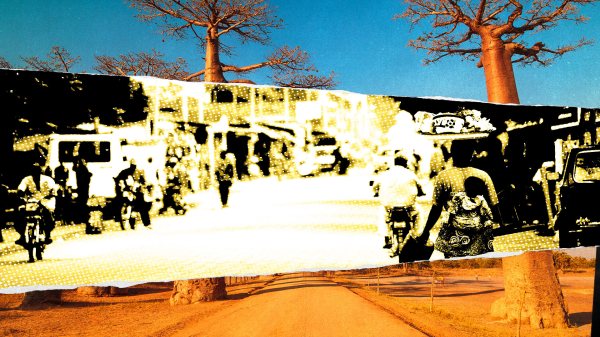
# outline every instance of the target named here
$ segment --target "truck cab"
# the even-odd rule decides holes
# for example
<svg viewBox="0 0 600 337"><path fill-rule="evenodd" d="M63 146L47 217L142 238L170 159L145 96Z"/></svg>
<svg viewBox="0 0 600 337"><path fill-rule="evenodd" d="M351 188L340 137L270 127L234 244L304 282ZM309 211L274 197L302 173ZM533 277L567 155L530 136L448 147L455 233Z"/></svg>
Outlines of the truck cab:
<svg viewBox="0 0 600 337"><path fill-rule="evenodd" d="M573 148L568 154L562 174L559 176L553 173L547 174L548 180L556 180L555 198L555 208L557 212L555 219L554 228L559 231L559 243L561 248L596 245L600 244L600 205L596 196L600 193L600 146Z"/></svg>
<svg viewBox="0 0 600 337"><path fill-rule="evenodd" d="M92 175L90 185L90 197L99 197L109 199L115 198L115 184L113 178L123 169L128 165L122 151L120 139L116 136L111 134L56 134L49 137L47 165L52 172L62 162L69 171L69 176L66 184L76 190L77 184L75 175L73 168L74 161L81 157L87 161L87 166Z"/></svg>

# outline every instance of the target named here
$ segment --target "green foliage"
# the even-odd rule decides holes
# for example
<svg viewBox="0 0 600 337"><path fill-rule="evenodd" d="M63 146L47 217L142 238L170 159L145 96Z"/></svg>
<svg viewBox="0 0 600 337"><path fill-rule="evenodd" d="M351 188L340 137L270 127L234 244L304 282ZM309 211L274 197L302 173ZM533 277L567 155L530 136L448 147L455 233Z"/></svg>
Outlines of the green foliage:
<svg viewBox="0 0 600 337"><path fill-rule="evenodd" d="M553 258L556 269L565 271L570 270L584 269L595 268L596 264L595 259L589 259L577 256L570 256L567 252L563 251L553 251Z"/></svg>
<svg viewBox="0 0 600 337"><path fill-rule="evenodd" d="M432 261L431 263L433 268L448 269L470 269L493 268L497 268L501 267L501 259L493 258L471 258L467 259L447 260Z"/></svg>

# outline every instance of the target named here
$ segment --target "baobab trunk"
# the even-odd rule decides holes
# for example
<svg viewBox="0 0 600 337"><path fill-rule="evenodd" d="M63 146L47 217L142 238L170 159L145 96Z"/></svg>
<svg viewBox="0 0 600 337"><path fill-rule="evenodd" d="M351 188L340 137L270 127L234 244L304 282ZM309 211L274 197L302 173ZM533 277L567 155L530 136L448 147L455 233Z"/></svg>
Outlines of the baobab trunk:
<svg viewBox="0 0 600 337"><path fill-rule="evenodd" d="M206 43L205 66L204 82L210 82L225 83L226 81L223 75L222 67L220 62L219 53L219 41L216 29L207 29Z"/></svg>
<svg viewBox="0 0 600 337"><path fill-rule="evenodd" d="M493 303L491 311L493 316L505 318L512 322L521 322L530 324L533 328L564 328L568 326L566 306L556 271L553 264L552 251L526 252L521 255L503 258L505 296Z"/></svg>
<svg viewBox="0 0 600 337"><path fill-rule="evenodd" d="M198 302L214 301L218 300L225 299L227 295L226 289L225 278L223 277L218 277L216 278L209 278L189 280L175 281L173 291L170 300L171 305L181 305L190 304Z"/></svg>
<svg viewBox="0 0 600 337"><path fill-rule="evenodd" d="M189 304L202 301L213 301L227 298L225 277L218 277L216 278L210 278L175 281L173 291L170 300L171 305ZM227 83L226 79L224 78L219 56L219 42L216 28L208 28L206 38L206 48L204 82Z"/></svg>
<svg viewBox="0 0 600 337"><path fill-rule="evenodd" d="M48 306L61 304L62 290L43 290L41 291L33 291L25 293L24 297L20 305L20 309L35 309L42 308Z"/></svg>
<svg viewBox="0 0 600 337"><path fill-rule="evenodd" d="M488 101L498 103L519 103L519 99L511 61L512 53L505 46L501 39L482 36L482 56L481 63L484 69L486 84L488 95Z"/></svg>
<svg viewBox="0 0 600 337"><path fill-rule="evenodd" d="M514 321L520 320L530 323L534 328L568 327L568 315L562 291L550 250L543 252L527 252L516 256L503 259L503 267L505 295L492 305L492 315ZM497 103L510 103L519 104L519 100L511 60L512 52L507 49L501 40L482 35L482 64L484 68L489 101Z"/></svg>
<svg viewBox="0 0 600 337"><path fill-rule="evenodd" d="M215 278L210 278L175 281L172 294L170 300L171 305L189 304L204 301L212 301L225 299L227 295L226 290L226 283L224 277L219 277ZM227 83L226 79L224 78L219 56L219 43L218 32L216 28L212 27L207 29L206 42L205 67L204 82Z"/></svg>

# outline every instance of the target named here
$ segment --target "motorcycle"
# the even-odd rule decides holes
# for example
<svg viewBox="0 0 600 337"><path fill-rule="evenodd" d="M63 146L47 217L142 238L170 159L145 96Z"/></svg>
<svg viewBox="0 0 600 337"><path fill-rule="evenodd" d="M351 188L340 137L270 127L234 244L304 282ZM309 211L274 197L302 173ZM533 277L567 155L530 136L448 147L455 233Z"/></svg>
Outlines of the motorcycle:
<svg viewBox="0 0 600 337"><path fill-rule="evenodd" d="M404 241L415 224L415 220L412 207L392 207L389 211L387 223L391 231L391 237L386 237L386 248L393 248L389 255L392 257L397 255L402 247L400 246Z"/></svg>
<svg viewBox="0 0 600 337"><path fill-rule="evenodd" d="M183 199L182 191L180 186L171 184L166 187L165 195L163 201L165 208L170 207L179 215L184 215L187 211L189 207Z"/></svg>
<svg viewBox="0 0 600 337"><path fill-rule="evenodd" d="M46 236L42 227L43 219L40 202L33 198L26 199L24 204L20 206L20 210L24 212L25 228L24 235L25 247L28 251L28 262L31 263L36 261L34 260L42 260L42 255L46 245Z"/></svg>

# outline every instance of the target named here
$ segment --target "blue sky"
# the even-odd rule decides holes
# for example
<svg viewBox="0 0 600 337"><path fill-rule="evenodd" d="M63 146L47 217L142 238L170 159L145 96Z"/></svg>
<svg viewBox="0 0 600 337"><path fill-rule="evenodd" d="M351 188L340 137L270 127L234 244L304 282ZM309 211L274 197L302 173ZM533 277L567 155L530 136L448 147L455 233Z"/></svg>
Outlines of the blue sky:
<svg viewBox="0 0 600 337"><path fill-rule="evenodd" d="M284 29L272 32L270 46L248 44L237 47L231 57L223 57L223 63L245 65L261 61L276 47L286 44L292 46L299 45L311 55L312 60L322 72L335 71L339 84L337 88L361 93L403 96L442 96L486 101L486 95L483 72L471 62L464 62L457 58L449 58L431 66L423 66L422 61L426 54L407 48L408 39L416 37L416 32L410 32L406 21L392 20L393 15L403 11L403 0L368 1L364 0L271 0L278 15L285 23ZM193 39L178 41L162 38L156 25L142 22L135 18L136 13L124 0L81 0L77 1L57 0L1 0L0 5L0 37L1 55L16 66L22 65L19 56L44 56L55 44L63 47L82 59L74 71L93 72L94 55L113 55L155 49L165 54L168 60L184 57L196 70L203 67L201 50ZM549 67L514 67L521 104L600 107L600 40L596 44L564 56ZM553 42L551 46L573 42L581 37L594 38L600 30L600 6L585 6L581 12L591 19L584 25L562 24L555 30L540 37ZM266 71L257 71L245 77L261 84L270 84Z"/></svg>

